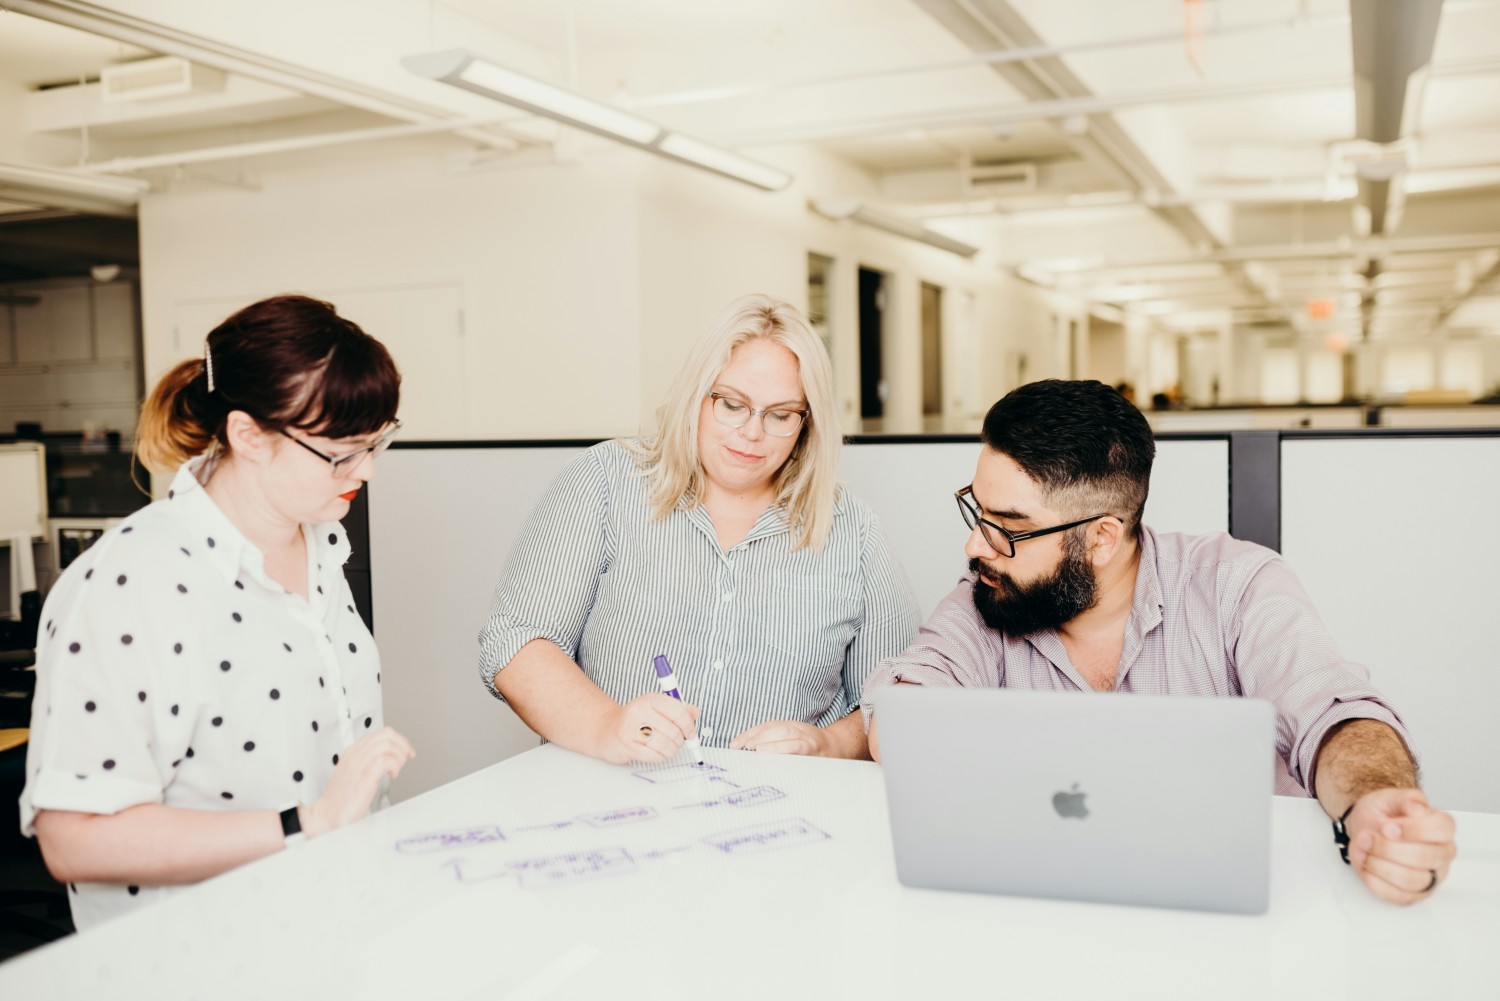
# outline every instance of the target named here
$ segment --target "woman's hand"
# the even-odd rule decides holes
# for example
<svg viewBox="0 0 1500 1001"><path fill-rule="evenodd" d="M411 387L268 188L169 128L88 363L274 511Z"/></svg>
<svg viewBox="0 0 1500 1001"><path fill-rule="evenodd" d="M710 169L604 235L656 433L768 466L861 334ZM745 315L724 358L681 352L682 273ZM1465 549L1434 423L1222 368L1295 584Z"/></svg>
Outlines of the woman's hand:
<svg viewBox="0 0 1500 1001"><path fill-rule="evenodd" d="M388 726L364 735L341 754L326 789L316 802L299 810L303 831L309 838L316 837L361 819L368 814L383 775L394 779L415 753L408 740Z"/></svg>
<svg viewBox="0 0 1500 1001"><path fill-rule="evenodd" d="M869 760L870 753L860 709L856 707L843 718L825 728L795 720L771 720L746 729L731 741L730 748L767 753L793 754Z"/></svg>
<svg viewBox="0 0 1500 1001"><path fill-rule="evenodd" d="M648 693L602 713L594 730L592 756L616 764L639 762L653 763L668 760L676 755L685 741L695 733L695 724L700 712L697 706L679 701L661 693Z"/></svg>
<svg viewBox="0 0 1500 1001"><path fill-rule="evenodd" d="M819 756L833 756L825 730L813 725L796 721L780 720L763 723L745 730L734 738L730 745L731 749L740 749L766 753L776 753Z"/></svg>

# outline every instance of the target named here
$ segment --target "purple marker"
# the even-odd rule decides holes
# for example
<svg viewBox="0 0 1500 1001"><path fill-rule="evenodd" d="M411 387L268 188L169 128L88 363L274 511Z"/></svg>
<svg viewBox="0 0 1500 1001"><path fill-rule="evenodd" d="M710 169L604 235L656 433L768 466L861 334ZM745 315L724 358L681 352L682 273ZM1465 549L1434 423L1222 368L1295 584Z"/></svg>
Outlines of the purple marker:
<svg viewBox="0 0 1500 1001"><path fill-rule="evenodd" d="M683 699L678 690L674 672L665 655L659 655L654 658L654 665L656 670L658 684L663 693L681 702ZM702 754L699 738L695 735L687 738L685 742L690 749L696 764L701 765L705 764L705 760Z"/></svg>

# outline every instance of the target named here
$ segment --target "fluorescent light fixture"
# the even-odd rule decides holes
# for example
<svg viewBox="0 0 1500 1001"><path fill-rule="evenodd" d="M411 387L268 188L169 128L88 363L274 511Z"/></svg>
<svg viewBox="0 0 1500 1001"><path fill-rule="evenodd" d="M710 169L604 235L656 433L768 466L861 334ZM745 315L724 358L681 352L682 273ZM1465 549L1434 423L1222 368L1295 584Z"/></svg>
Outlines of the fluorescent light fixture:
<svg viewBox="0 0 1500 1001"><path fill-rule="evenodd" d="M570 123L607 137L621 139L637 145L648 145L659 137L663 131L660 126L631 114L485 61L470 59L457 76L457 80L469 85L471 90L489 96L498 96L507 102L548 117Z"/></svg>
<svg viewBox="0 0 1500 1001"><path fill-rule="evenodd" d="M830 219L839 220L848 219L896 235L927 244L964 257L972 257L978 253L979 248L929 229L918 222L871 208L854 198L826 198L814 200L812 204L814 211Z"/></svg>
<svg viewBox="0 0 1500 1001"><path fill-rule="evenodd" d="M709 144L680 133L667 133L656 143L656 150L664 155L770 191L782 190L791 182L791 174L750 159L732 151Z"/></svg>
<svg viewBox="0 0 1500 1001"><path fill-rule="evenodd" d="M405 57L401 61L408 70L420 76L453 85L574 127L770 191L780 190L790 183L792 175L720 147L677 133L631 113L500 66L459 48Z"/></svg>
<svg viewBox="0 0 1500 1001"><path fill-rule="evenodd" d="M62 195L95 199L126 205L134 205L150 188L150 183L144 179L104 175L84 174L61 169L5 163L0 163L0 190L12 190L20 193L33 192L44 197L51 195Z"/></svg>

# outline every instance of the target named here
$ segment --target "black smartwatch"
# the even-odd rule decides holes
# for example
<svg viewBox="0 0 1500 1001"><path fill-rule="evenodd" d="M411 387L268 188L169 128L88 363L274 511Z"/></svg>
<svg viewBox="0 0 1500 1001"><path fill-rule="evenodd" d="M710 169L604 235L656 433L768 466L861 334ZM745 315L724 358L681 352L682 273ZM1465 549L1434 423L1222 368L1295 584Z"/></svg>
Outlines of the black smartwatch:
<svg viewBox="0 0 1500 1001"><path fill-rule="evenodd" d="M1332 822L1335 843L1338 847L1342 859L1346 865L1351 864L1348 853L1350 840L1345 824L1347 818L1354 808L1352 803L1341 816Z"/></svg>
<svg viewBox="0 0 1500 1001"><path fill-rule="evenodd" d="M298 811L299 807L295 805L280 812L280 820L286 847L290 848L305 841L306 837L302 830Z"/></svg>

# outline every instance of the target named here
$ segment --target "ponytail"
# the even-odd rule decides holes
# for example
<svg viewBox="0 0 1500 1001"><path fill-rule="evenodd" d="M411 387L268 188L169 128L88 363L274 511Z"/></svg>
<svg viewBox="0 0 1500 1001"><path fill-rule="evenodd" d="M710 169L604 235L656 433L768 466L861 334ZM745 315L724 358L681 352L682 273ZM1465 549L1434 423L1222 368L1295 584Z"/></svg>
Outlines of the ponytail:
<svg viewBox="0 0 1500 1001"><path fill-rule="evenodd" d="M202 359L188 359L177 364L161 378L142 407L136 434L136 456L150 471L160 474L170 473L189 459L206 452L217 438L222 416L215 420L210 414L210 404Z"/></svg>

